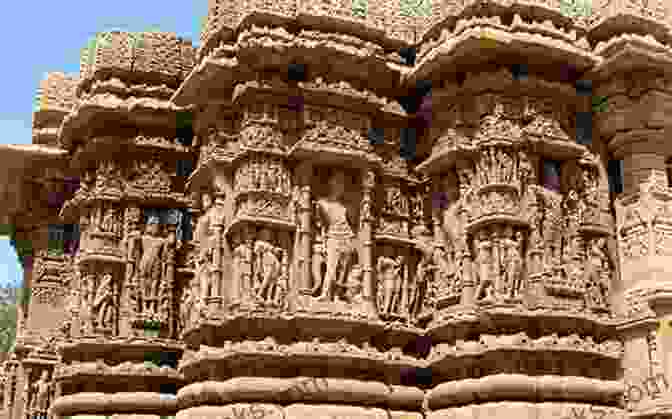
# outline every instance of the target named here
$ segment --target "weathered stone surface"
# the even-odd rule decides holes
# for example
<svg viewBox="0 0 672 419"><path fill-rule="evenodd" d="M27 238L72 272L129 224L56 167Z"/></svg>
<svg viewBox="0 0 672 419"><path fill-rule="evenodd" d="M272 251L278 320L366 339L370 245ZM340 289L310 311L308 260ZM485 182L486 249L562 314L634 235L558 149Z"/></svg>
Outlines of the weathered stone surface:
<svg viewBox="0 0 672 419"><path fill-rule="evenodd" d="M636 0L594 2L590 12L557 1L478 0L432 2L430 16L404 16L397 1L369 1L366 16L353 14L354 1L300 0L211 0L198 51L170 32L107 33L82 53L80 77L51 72L41 84L33 129L34 146L1 148L2 222L16 226L13 236L32 298L19 304L17 342L0 375L2 417L13 419L91 415L123 418L303 418L482 419L487 417L550 418L654 417L664 415L672 363L668 362L672 255L672 211L669 172L670 45L668 4Z"/></svg>

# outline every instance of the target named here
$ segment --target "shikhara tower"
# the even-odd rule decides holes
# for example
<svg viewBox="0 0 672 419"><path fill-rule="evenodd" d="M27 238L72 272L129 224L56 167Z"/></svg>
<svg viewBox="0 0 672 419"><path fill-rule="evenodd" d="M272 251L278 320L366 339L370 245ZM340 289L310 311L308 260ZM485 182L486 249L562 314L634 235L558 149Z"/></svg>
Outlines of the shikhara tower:
<svg viewBox="0 0 672 419"><path fill-rule="evenodd" d="M212 1L199 50L168 33L109 33L83 52L79 76L51 73L42 83L31 146L2 146L2 222L14 226L12 237L25 269L24 285L32 296L20 304L17 347L4 363L2 404L6 418L127 415L229 418L253 405L275 418L309 417L474 419L484 417L563 418L575 415L657 417L670 415L664 382L672 379L672 303L668 276L672 268L672 195L668 183L667 110L670 106L670 3L629 0L598 1L589 16L564 16L558 1L446 1L433 4L431 17L403 17L394 2L372 1L365 6L316 0ZM321 377L327 387L296 390L301 377Z"/></svg>

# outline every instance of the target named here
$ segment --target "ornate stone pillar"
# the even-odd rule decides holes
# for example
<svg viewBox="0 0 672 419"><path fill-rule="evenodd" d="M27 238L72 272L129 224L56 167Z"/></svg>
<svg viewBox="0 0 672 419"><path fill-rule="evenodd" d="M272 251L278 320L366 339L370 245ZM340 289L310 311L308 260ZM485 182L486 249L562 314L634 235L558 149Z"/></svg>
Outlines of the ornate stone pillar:
<svg viewBox="0 0 672 419"><path fill-rule="evenodd" d="M297 234L299 234L299 251L296 259L297 265L298 281L290 288L294 289L298 288L302 294L309 294L311 287L310 281L311 273L311 264L312 216L312 196L311 179L313 175L313 167L311 162L302 162L296 169L298 183L300 188L299 217L299 223L297 230Z"/></svg>
<svg viewBox="0 0 672 419"><path fill-rule="evenodd" d="M372 230L373 216L373 208L375 200L374 194L375 182L375 172L368 169L362 170L362 180L363 196L359 236L362 244L361 255L360 254L363 276L363 295L366 302L366 308L371 315L376 315L377 311L375 305L375 291L373 269L373 234Z"/></svg>
<svg viewBox="0 0 672 419"><path fill-rule="evenodd" d="M655 310L657 319L664 321L672 320L672 306L669 293L662 290L672 289L672 282L668 279L672 273L672 253L664 249L667 232L661 226L668 223L667 217L662 208L672 202L672 195L668 192L665 158L662 153L664 141L663 135L659 132L642 130L615 135L609 144L615 158L624 160L624 193L616 198L617 232L621 278L616 278L618 298L621 302L628 291L640 289L651 290L649 305ZM624 353L623 362L625 381L638 386L651 379L648 362L642 362L642 354L648 353L647 335L651 333L653 325L630 321L621 331L624 342ZM666 376L672 372L672 357L666 355L672 350L672 336L660 335L659 348ZM622 309L620 314L625 315L628 310L624 303Z"/></svg>

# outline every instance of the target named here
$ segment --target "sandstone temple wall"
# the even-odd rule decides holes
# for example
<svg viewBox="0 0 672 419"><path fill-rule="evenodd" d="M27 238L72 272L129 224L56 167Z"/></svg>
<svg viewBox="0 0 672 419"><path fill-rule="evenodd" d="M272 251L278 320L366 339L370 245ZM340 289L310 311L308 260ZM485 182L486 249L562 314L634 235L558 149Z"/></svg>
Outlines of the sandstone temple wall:
<svg viewBox="0 0 672 419"><path fill-rule="evenodd" d="M198 48L168 32L104 32L82 50L80 75L48 74L40 86L33 126L34 147L2 149L17 168L0 170L7 206L0 215L17 226L12 234L32 298L20 304L17 344L2 368L1 414L8 419L80 417L277 418L481 418L487 416L538 418L668 417L672 366L668 277L671 272L672 202L668 164L672 151L666 140L670 91L670 11L667 3L620 0L593 4L590 13L573 11L559 1L458 0L432 3L430 16L403 16L396 2L368 1L365 14L353 13L353 3L307 0L211 0Z"/></svg>

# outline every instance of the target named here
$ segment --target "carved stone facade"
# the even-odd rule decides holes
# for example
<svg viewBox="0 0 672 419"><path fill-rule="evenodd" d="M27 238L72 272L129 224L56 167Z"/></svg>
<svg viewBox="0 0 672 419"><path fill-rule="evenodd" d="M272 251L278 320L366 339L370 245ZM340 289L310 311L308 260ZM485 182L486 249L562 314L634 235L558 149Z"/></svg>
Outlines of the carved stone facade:
<svg viewBox="0 0 672 419"><path fill-rule="evenodd" d="M492 0L435 2L430 18L399 17L385 1L369 1L366 17L350 16L350 2L288 0L240 2L212 0L200 51L167 34L147 33L144 51L125 51L130 33L110 33L110 42L84 58L80 78L53 77L42 89L63 96L36 113L36 142L49 144L50 150L4 151L46 169L24 172L24 182L3 214L18 226L14 239L32 242L21 254L32 299L20 305L17 345L4 370L2 405L8 419L30 419L30 415L64 416L130 414L225 417L252 410L280 418L317 417L437 418L446 416L521 415L539 418L570 417L587 409L597 415L672 416L669 406L657 399L637 401L623 389L661 375L672 381L672 316L668 275L672 270L672 193L667 182L667 165L672 149L665 140L670 79L662 56L672 55L666 33L669 11L664 4L593 4L592 16L564 16L555 1L515 5ZM608 97L608 111L593 112L588 142L580 115L591 112L592 99L578 91L577 73L592 81L592 96ZM27 193L53 191L59 179L69 185L58 205L29 201ZM425 88L417 113L405 113L398 97ZM529 58L524 77L506 68L508 61ZM52 121L45 112L62 117L56 138L43 131ZM412 159L400 152L416 133ZM77 243L54 254L51 241ZM322 379L316 387L298 386L307 377ZM128 73L128 54L133 57L137 74ZM408 60L408 48L418 49L415 64Z"/></svg>

